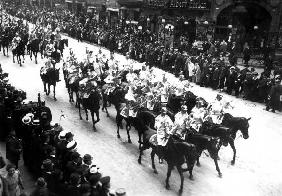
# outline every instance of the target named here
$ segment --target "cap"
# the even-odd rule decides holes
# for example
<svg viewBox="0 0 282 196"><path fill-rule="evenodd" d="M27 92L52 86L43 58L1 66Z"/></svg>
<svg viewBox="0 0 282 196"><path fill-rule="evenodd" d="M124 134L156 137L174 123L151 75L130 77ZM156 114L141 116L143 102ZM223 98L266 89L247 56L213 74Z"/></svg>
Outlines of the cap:
<svg viewBox="0 0 282 196"><path fill-rule="evenodd" d="M103 184L101 185L105 185L109 183L110 183L110 176L104 176L106 177L102 177L100 180L100 182Z"/></svg>
<svg viewBox="0 0 282 196"><path fill-rule="evenodd" d="M47 183L46 182L44 179L44 178L41 177L37 179L36 184L38 187L42 187L46 186Z"/></svg>
<svg viewBox="0 0 282 196"><path fill-rule="evenodd" d="M84 162L89 161L91 161L93 159L91 155L87 154L85 154L83 158L83 160Z"/></svg>
<svg viewBox="0 0 282 196"><path fill-rule="evenodd" d="M65 135L65 138L68 139L74 136L71 132L67 132Z"/></svg>

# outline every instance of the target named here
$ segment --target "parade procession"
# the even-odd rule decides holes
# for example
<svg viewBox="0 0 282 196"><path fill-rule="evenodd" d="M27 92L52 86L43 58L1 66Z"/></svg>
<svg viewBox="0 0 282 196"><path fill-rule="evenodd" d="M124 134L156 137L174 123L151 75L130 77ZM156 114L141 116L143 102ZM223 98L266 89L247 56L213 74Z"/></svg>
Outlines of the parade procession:
<svg viewBox="0 0 282 196"><path fill-rule="evenodd" d="M172 196L176 195L191 196L225 196L246 195L255 196L282 196L282 159L280 155L282 122L282 58L278 56L282 50L282 32L273 33L275 14L282 18L282 3L274 1L201 0L153 1L115 0L115 7L108 1L100 8L90 0L85 1L45 0L1 0L0 49L0 196Z"/></svg>

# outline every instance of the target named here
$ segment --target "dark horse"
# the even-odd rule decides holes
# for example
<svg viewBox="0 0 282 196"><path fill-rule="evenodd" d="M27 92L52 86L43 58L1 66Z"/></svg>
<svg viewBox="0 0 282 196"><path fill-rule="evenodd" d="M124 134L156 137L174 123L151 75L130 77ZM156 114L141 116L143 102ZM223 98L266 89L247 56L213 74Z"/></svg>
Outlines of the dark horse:
<svg viewBox="0 0 282 196"><path fill-rule="evenodd" d="M93 124L93 129L96 130L95 124L100 121L99 115L100 103L101 97L100 93L97 88L98 87L92 87L93 89L89 92L87 93L89 94L87 98L85 97L78 96L78 101L79 115L81 120L82 120L80 104L82 105L85 111L86 115L86 120L88 120L88 111L86 110L90 110L91 115ZM96 115L97 119L95 122L94 117L94 112Z"/></svg>
<svg viewBox="0 0 282 196"><path fill-rule="evenodd" d="M237 131L240 130L242 134L244 139L248 139L249 137L248 130L249 126L249 122L248 122L251 118L238 117L234 117L230 114L226 113L223 118L222 125L219 125L208 122L205 122L201 130L202 133L208 135L215 137L219 137L220 141L218 146L218 150L219 152L221 145L227 146L229 143L233 151L233 158L231 162L232 166L233 165L235 164L236 154L236 150L234 142L235 140Z"/></svg>
<svg viewBox="0 0 282 196"><path fill-rule="evenodd" d="M30 44L28 46L28 51L30 51L30 58L32 61L32 55L34 55L36 65L37 63L37 55L40 50L40 44L41 40L37 38L37 39L32 40Z"/></svg>
<svg viewBox="0 0 282 196"><path fill-rule="evenodd" d="M65 48L65 46L68 47L68 39L63 39L61 40L60 40L57 47L60 52L60 54L63 58L63 51Z"/></svg>
<svg viewBox="0 0 282 196"><path fill-rule="evenodd" d="M39 50L41 55L41 59L43 59L43 57L47 57L45 55L45 51L44 53L47 43L48 43L47 40L43 39L40 43L39 46Z"/></svg>
<svg viewBox="0 0 282 196"><path fill-rule="evenodd" d="M54 64L53 67L54 68L48 69L46 73L42 72L43 68L41 68L40 73L41 78L44 86L44 91L48 96L50 93L50 87L52 84L53 88L53 97L55 101L57 100L56 98L56 94L55 90L57 81L58 83L59 77L59 69L56 69ZM48 85L48 89L46 89L46 85Z"/></svg>
<svg viewBox="0 0 282 196"><path fill-rule="evenodd" d="M197 153L195 145L187 143L188 142L179 142L174 140L170 137L166 147L165 148L164 157L167 162L168 166L166 182L166 188L168 189L170 188L169 181L172 169L173 169L175 165L177 169L181 179L180 190L179 188L179 193L182 193L184 180L183 172L189 171L191 179L193 175L192 173L195 162L197 157ZM139 158L138 159L138 163L141 164L142 155L144 150L151 148L152 148L151 155L152 167L154 171L154 173L158 173L155 166L154 159L155 154L159 154L158 149L157 151L157 146L150 143L149 141L151 137L155 134L156 134L156 131L149 128L144 132L143 139L144 143L140 150ZM187 167L188 168L183 169L182 166L186 161Z"/></svg>
<svg viewBox="0 0 282 196"><path fill-rule="evenodd" d="M197 165L200 166L199 158L204 150L208 150L209 153L211 158L213 159L219 176L220 178L222 175L218 163L218 153L217 149L218 143L218 139L207 135L203 135L194 131L189 130L190 133L185 135L185 141L191 143L195 145L197 150L198 155L197 160Z"/></svg>
<svg viewBox="0 0 282 196"><path fill-rule="evenodd" d="M25 52L25 48L26 46L24 41L22 39L17 46L13 49L12 48L13 58L13 63L15 63L15 59L14 58L16 55L18 64L20 64L21 67L23 62L24 63L25 56L24 58ZM23 61L21 60L21 56L23 57Z"/></svg>

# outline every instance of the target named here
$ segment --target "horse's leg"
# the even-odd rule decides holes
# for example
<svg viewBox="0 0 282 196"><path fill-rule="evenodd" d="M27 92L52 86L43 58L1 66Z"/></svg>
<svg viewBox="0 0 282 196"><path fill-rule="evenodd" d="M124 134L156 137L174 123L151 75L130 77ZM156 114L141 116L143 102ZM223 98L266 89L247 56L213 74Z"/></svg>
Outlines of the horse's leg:
<svg viewBox="0 0 282 196"><path fill-rule="evenodd" d="M7 58L9 56L8 51L8 46L6 47L7 53Z"/></svg>
<svg viewBox="0 0 282 196"><path fill-rule="evenodd" d="M128 143L132 143L130 136L130 133L129 132L131 128L130 121L129 123L127 119L126 121L126 128L128 139Z"/></svg>
<svg viewBox="0 0 282 196"><path fill-rule="evenodd" d="M78 104L79 114L80 120L82 120L81 111L80 105L80 101L78 99Z"/></svg>
<svg viewBox="0 0 282 196"><path fill-rule="evenodd" d="M139 154L138 163L141 164L141 163L143 152L145 149L143 145L139 150Z"/></svg>
<svg viewBox="0 0 282 196"><path fill-rule="evenodd" d="M30 59L32 62L32 51L30 49Z"/></svg>
<svg viewBox="0 0 282 196"><path fill-rule="evenodd" d="M96 114L96 118L97 120L95 122L95 124L100 121L99 113L99 109L98 109L94 111L92 111Z"/></svg>
<svg viewBox="0 0 282 196"><path fill-rule="evenodd" d="M231 161L231 165L234 165L235 164L236 154L236 149L234 144L234 140L232 139L230 139L229 143L233 151L233 160Z"/></svg>
<svg viewBox="0 0 282 196"><path fill-rule="evenodd" d="M167 176L166 181L166 189L170 189L169 181L170 175L171 177L171 172L173 168L173 165L172 164L168 164Z"/></svg>
<svg viewBox="0 0 282 196"><path fill-rule="evenodd" d="M46 82L43 81L44 91L46 94L47 95Z"/></svg>
<svg viewBox="0 0 282 196"><path fill-rule="evenodd" d="M199 151L196 164L199 168L201 164L200 163L199 159L202 153L202 149L201 151Z"/></svg>
<svg viewBox="0 0 282 196"><path fill-rule="evenodd" d="M23 55L23 62L21 63L24 63L25 59L25 55L23 53L22 57Z"/></svg>
<svg viewBox="0 0 282 196"><path fill-rule="evenodd" d="M13 63L15 63L15 58L14 60L15 55L13 53Z"/></svg>
<svg viewBox="0 0 282 196"><path fill-rule="evenodd" d="M179 193L182 193L183 191L183 185L184 181L183 170L181 166L182 165L177 165L177 169L179 173L181 181L180 190L179 188Z"/></svg>
<svg viewBox="0 0 282 196"><path fill-rule="evenodd" d="M88 112L87 108L83 105L82 105L85 111L86 117L87 122L88 120Z"/></svg>
<svg viewBox="0 0 282 196"><path fill-rule="evenodd" d="M119 130L121 121L119 116L117 114L116 118L117 130L117 138L120 138L120 135Z"/></svg>
<svg viewBox="0 0 282 196"><path fill-rule="evenodd" d="M157 172L154 161L155 154L156 152L155 153L156 149L157 148L152 148L151 155L152 167L155 174L158 174L158 170Z"/></svg>
<svg viewBox="0 0 282 196"><path fill-rule="evenodd" d="M141 145L143 144L142 139L142 134L140 130L138 128L138 134L139 140L138 141L139 145L139 149L141 149Z"/></svg>
<svg viewBox="0 0 282 196"><path fill-rule="evenodd" d="M37 52L34 53L35 59L35 63L37 64L38 63L37 60Z"/></svg>
<svg viewBox="0 0 282 196"><path fill-rule="evenodd" d="M48 88L47 91L47 95L51 94L50 93L50 85L51 84L47 83Z"/></svg>
<svg viewBox="0 0 282 196"><path fill-rule="evenodd" d="M222 142L220 139L217 149L217 155L218 155L217 160L220 160L220 158L218 154L221 147L223 143Z"/></svg>
<svg viewBox="0 0 282 196"><path fill-rule="evenodd" d="M92 110L90 111L93 125L93 130L95 131L96 130L95 123L96 123L94 119L94 111Z"/></svg>
<svg viewBox="0 0 282 196"><path fill-rule="evenodd" d="M219 177L222 177L222 174L218 165L217 157L213 157L214 162L216 167L216 169L218 173Z"/></svg>
<svg viewBox="0 0 282 196"><path fill-rule="evenodd" d="M55 101L57 100L56 97L56 89L55 91L56 87L56 84L54 84L53 87L53 97Z"/></svg>

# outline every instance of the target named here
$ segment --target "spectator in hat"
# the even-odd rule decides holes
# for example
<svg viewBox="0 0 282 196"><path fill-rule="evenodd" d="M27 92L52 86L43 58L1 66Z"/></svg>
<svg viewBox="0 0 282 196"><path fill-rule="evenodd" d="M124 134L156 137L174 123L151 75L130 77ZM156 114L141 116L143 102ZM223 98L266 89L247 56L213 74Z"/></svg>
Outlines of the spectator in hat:
<svg viewBox="0 0 282 196"><path fill-rule="evenodd" d="M79 168L79 173L84 177L88 174L92 163L92 159L93 159L91 155L87 154L85 154L82 159L83 163Z"/></svg>
<svg viewBox="0 0 282 196"><path fill-rule="evenodd" d="M35 188L34 189L31 193L30 196L51 196L51 194L47 187L47 184L44 178L40 177L39 177L36 182L35 184Z"/></svg>
<svg viewBox="0 0 282 196"><path fill-rule="evenodd" d="M114 195L110 193L110 187L111 189L110 180L110 176L104 176L106 177L102 177L100 180L101 184L102 184L100 192L100 196L109 196Z"/></svg>
<svg viewBox="0 0 282 196"><path fill-rule="evenodd" d="M71 153L71 160L67 162L66 166L66 170L65 175L66 179L69 179L70 175L73 173L78 171L80 164L81 166L80 160L81 162L80 154L76 152L72 152L74 153Z"/></svg>
<svg viewBox="0 0 282 196"><path fill-rule="evenodd" d="M66 195L71 196L80 196L80 186L81 178L80 178L81 176L77 173L73 173L70 175L69 184L67 187Z"/></svg>
<svg viewBox="0 0 282 196"><path fill-rule="evenodd" d="M282 107L282 90L281 77L280 75L276 75L275 78L275 83L271 88L268 98L268 102L266 108L266 109L268 112L270 108L271 110L274 114L276 109L277 110L281 111Z"/></svg>
<svg viewBox="0 0 282 196"><path fill-rule="evenodd" d="M19 170L16 170L16 166L12 164L8 164L6 168L7 172L8 172L6 176L5 175L5 179L7 183L8 191L8 195L11 196L19 196L22 188L23 189L24 189L21 176Z"/></svg>
<svg viewBox="0 0 282 196"><path fill-rule="evenodd" d="M91 188L90 184L86 183L82 184L81 185L79 188L80 196L91 196L89 195L93 196L91 194Z"/></svg>
<svg viewBox="0 0 282 196"><path fill-rule="evenodd" d="M95 174L91 174L90 178L89 176L89 181L91 188L91 196L100 196L99 191L100 193L101 187L100 181L101 177L101 174L99 173L93 173Z"/></svg>
<svg viewBox="0 0 282 196"><path fill-rule="evenodd" d="M16 135L15 130L12 130L8 136L7 138L6 145L6 157L10 162L16 166L16 170L18 167L18 161L20 160L20 156L22 151L22 145L21 141Z"/></svg>

